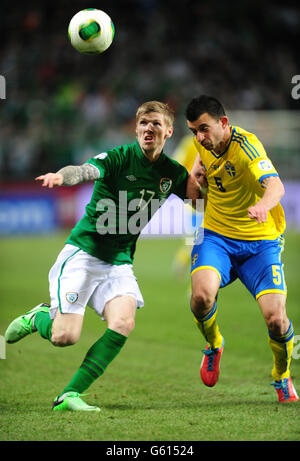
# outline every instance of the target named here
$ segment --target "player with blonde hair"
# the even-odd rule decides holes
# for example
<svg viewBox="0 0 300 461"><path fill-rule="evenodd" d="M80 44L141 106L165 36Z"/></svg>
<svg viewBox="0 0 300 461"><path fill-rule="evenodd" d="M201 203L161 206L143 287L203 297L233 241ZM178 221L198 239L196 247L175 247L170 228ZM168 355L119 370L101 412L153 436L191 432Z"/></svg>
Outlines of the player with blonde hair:
<svg viewBox="0 0 300 461"><path fill-rule="evenodd" d="M188 193L190 199L198 198L198 187L190 178L185 168L165 155L163 151L166 140L172 136L174 115L168 105L155 101L151 101L139 106L136 117L136 142L115 148L98 154L80 166L67 166L54 173L47 173L36 178L45 187L51 188L64 185L73 185L88 181L94 181L93 193L84 216L73 229L49 274L51 305L41 304L14 320L9 326L5 334L7 343L14 343L35 331L54 345L62 347L76 343L80 337L86 305L92 307L101 318L107 322L107 328L103 335L90 347L80 367L70 381L54 400L53 411L99 411L99 407L86 404L81 398L82 393L101 375L122 349L135 324L136 309L143 306L144 302L132 267L136 243L143 226L137 226L138 221L146 223L152 218L152 204L154 200L160 205L173 193L184 199Z"/></svg>

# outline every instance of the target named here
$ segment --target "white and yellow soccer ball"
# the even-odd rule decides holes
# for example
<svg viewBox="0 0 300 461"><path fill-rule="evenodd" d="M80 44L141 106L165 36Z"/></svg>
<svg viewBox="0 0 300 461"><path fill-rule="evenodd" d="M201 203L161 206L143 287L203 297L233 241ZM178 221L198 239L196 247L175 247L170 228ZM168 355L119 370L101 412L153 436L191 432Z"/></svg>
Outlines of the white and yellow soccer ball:
<svg viewBox="0 0 300 461"><path fill-rule="evenodd" d="M80 11L71 18L68 29L68 35L71 43L74 48L81 53L88 54L99 54L108 49L114 39L115 31L114 25L109 15L103 11L98 9L89 8Z"/></svg>

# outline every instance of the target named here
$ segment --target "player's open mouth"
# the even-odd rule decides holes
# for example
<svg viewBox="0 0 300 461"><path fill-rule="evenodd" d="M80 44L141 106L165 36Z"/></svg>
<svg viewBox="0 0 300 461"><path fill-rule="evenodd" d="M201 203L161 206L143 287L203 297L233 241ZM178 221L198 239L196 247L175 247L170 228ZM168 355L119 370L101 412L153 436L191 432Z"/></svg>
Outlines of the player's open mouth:
<svg viewBox="0 0 300 461"><path fill-rule="evenodd" d="M152 135L148 135L144 137L144 141L147 142L151 142L155 139L154 138Z"/></svg>

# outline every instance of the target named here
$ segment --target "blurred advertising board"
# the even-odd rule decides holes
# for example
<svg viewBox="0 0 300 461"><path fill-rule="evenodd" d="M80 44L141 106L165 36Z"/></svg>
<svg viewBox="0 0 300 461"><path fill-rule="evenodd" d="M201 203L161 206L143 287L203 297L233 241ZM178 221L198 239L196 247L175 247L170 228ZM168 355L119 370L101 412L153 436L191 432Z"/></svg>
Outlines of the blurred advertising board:
<svg viewBox="0 0 300 461"><path fill-rule="evenodd" d="M62 187L51 190L42 188L40 184L30 183L8 183L6 184L0 183L0 236L39 234L45 234L50 233L60 228L71 228L75 223L75 200L77 188L70 188Z"/></svg>
<svg viewBox="0 0 300 461"><path fill-rule="evenodd" d="M91 197L93 184L86 184L70 187L61 187L50 190L42 188L40 184L23 183L7 184L0 183L0 236L36 234L42 234L49 233L61 228L70 229L83 215ZM171 196L155 215L147 226L143 230L140 236L145 238L160 237L174 237L182 235L191 235L199 224L191 214L191 207L185 204L175 196ZM284 208L288 227L300 231L300 181L284 181L285 195L281 202Z"/></svg>
<svg viewBox="0 0 300 461"><path fill-rule="evenodd" d="M281 201L281 203L284 209L287 223L287 228L293 229L299 231L300 231L300 199L299 201L300 193L300 181L285 181L284 184L285 190L285 194Z"/></svg>
<svg viewBox="0 0 300 461"><path fill-rule="evenodd" d="M51 232L57 228L57 223L56 202L54 198L46 197L32 196L24 194L26 195L15 195L8 197L0 197L0 235L8 235L39 234Z"/></svg>

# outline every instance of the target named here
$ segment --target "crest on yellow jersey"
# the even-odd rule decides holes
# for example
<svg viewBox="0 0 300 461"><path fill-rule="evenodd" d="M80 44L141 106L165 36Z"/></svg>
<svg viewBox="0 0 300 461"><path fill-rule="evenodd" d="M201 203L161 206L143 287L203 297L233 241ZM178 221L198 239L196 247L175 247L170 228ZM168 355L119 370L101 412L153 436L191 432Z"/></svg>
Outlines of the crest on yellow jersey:
<svg viewBox="0 0 300 461"><path fill-rule="evenodd" d="M225 168L228 174L232 177L234 177L236 175L236 171L234 165L229 161L228 160L225 164Z"/></svg>

